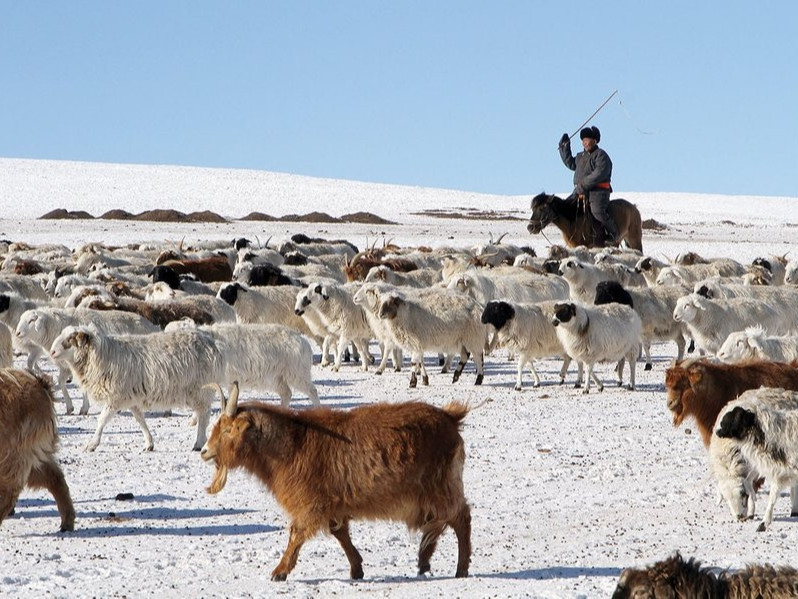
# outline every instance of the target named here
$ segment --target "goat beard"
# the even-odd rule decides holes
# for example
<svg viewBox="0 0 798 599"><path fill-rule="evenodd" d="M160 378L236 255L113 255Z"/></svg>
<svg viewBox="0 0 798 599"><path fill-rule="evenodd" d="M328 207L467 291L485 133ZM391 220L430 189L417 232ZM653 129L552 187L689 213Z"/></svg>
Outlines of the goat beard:
<svg viewBox="0 0 798 599"><path fill-rule="evenodd" d="M211 485L207 489L208 494L216 494L222 490L225 486L227 481L228 469L225 465L219 465L216 469Z"/></svg>

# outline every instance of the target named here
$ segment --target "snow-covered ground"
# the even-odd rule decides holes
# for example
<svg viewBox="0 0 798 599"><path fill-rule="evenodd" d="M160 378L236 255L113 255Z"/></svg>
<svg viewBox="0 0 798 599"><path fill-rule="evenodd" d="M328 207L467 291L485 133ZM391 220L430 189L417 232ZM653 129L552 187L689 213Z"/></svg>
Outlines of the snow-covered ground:
<svg viewBox="0 0 798 599"><path fill-rule="evenodd" d="M755 522L732 522L726 506L717 506L705 450L691 421L675 430L665 403L664 372L677 349L671 344L654 345L654 370L639 370L637 391L618 390L613 384L584 396L569 385L557 386L558 360L541 362L542 387L514 391L515 368L502 351L488 358L484 385L475 388L472 365L455 385L449 375L433 374L429 387L409 389L407 371L376 376L347 364L338 374L314 365L314 378L323 404L344 409L375 401L425 400L439 406L454 398L480 405L467 416L465 486L473 517L471 577L455 580L456 544L453 534L446 533L433 559L431 577L415 576L418 538L394 522L360 522L353 525L352 539L364 557L365 579L348 581L348 564L336 540L321 536L306 544L287 583L268 580L287 543L286 518L268 492L243 472L232 473L226 489L214 497L205 492L213 471L191 448L194 436L186 412L149 419L156 450L140 454L141 432L127 412L112 420L94 454L81 450L93 432L98 408L93 406L89 416L66 416L58 403L62 463L77 511L76 531L59 535L57 510L47 493L25 491L14 515L0 525L0 592L5 596L294 596L609 597L622 568L657 561L677 550L717 567L740 567L750 562L795 563L798 526L789 516L789 499L780 498L772 530L757 534ZM401 245L470 246L506 232L505 242L532 246L542 256L550 243L542 236L528 236L524 220L434 219L423 211L495 211L527 219L530 196L512 197L321 179L252 171L0 159L1 238L38 244L58 241L71 247L90 240L117 244L135 241L186 242L242 236L281 239L299 231L312 236L348 239L360 247L387 239ZM643 231L645 254L672 257L685 250L748 262L759 256L793 254L798 245L798 199L656 193L616 193L637 203L643 216L668 226L664 232ZM235 219L256 210L277 216L322 211L335 216L365 210L400 224L388 225L287 223L176 224L121 221L40 221L35 218L55 208L87 211L96 216L116 207L135 213L150 209L211 210ZM550 226L544 233L551 242L561 243L559 232ZM597 371L604 380L612 379L611 367L603 364ZM116 501L118 493L133 493L133 501Z"/></svg>

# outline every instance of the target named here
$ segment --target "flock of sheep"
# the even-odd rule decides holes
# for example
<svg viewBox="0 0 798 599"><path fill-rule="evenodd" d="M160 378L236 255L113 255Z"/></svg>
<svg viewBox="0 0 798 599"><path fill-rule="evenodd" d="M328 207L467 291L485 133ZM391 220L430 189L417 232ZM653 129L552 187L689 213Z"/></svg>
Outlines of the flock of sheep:
<svg viewBox="0 0 798 599"><path fill-rule="evenodd" d="M363 371L410 368L410 386L429 384L430 353L457 383L471 358L478 386L485 378L485 356L502 347L517 360L515 389L522 390L525 368L531 367L534 387L541 384L534 360L562 356L558 383L566 382L571 361L578 362L574 385L584 393L605 387L594 366L613 363L619 385L629 368L628 388L634 391L636 362L643 355L646 370L652 369L650 347L653 342L675 342L677 363L668 370L665 383L676 426L689 414L699 423L720 493L736 518L753 518L755 493L764 476L771 489L762 529L770 526L779 490L798 483L798 383L789 364L798 358L798 266L773 255L745 265L728 258L706 259L691 253L667 264L633 250L552 247L549 256L499 241L472 248L400 248L389 245L360 251L350 243L298 236L262 249L243 239L191 248L85 246L75 249L7 243L0 281L0 364L3 368L0 431L15 431L0 438L21 449L0 468L0 521L8 515L25 485L47 487L56 499L64 531L73 529L75 515L64 476L54 457L57 438L52 386L41 371L41 359L51 359L58 369L58 386L68 413L75 411L66 383L72 377L84 395L79 414L87 414L90 401L103 406L87 452L98 448L105 425L119 410L129 410L142 429L145 452L155 446L144 413L188 406L194 413L196 435L193 447L218 466L212 490L223 487L227 468L244 467L256 473L293 517L289 546L273 577L283 580L293 566L303 541L325 529L341 542L355 578L362 576L361 560L348 535L349 518L395 518L425 532L419 550L419 571L427 570L436 539L448 525L456 531L460 550L456 575L467 576L470 553L470 518L462 487L462 440L457 429L468 408L455 404L426 417L433 425L412 424L418 435L396 441L386 432L368 435L371 450L408 456L447 434L451 443L435 460L409 460L386 469L384 487L369 490L347 479L329 482L349 489L347 507L331 506L311 523L299 507L296 490L282 491L291 461L308 465L324 452L330 472L343 457L331 449L342 437L352 443L360 461L371 459L355 441L367 433L337 416L315 422L317 410L288 410L289 401L298 393L318 407L319 395L313 380L313 345L321 352L321 365L337 372L346 360L358 360ZM306 441L327 449L295 447L290 461L268 466L240 455L254 452L245 429L258 428L260 441L284 424L327 431L328 437ZM239 388L278 395L282 404L260 413L261 406L229 401L208 440L211 406L216 393ZM391 503L385 495L432 468L440 468L439 484L411 491ZM405 413L379 416L400 426L424 409L417 406ZM27 354L27 372L11 369L14 352ZM724 369L724 383L706 384L716 369ZM307 467L294 470L294 477L321 476ZM793 486L793 514L798 513L798 488ZM688 345L696 357L684 360ZM22 401L38 402L21 411Z"/></svg>

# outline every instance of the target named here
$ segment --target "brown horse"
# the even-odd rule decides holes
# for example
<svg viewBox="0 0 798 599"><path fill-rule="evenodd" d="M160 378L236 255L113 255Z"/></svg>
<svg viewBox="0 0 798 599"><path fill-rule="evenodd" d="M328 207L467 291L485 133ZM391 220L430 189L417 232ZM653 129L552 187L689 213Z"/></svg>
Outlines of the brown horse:
<svg viewBox="0 0 798 599"><path fill-rule="evenodd" d="M579 205L576 199L562 199L556 196L540 193L531 200L532 213L527 229L531 234L539 234L548 224L553 224L561 230L564 240L569 247L583 246L596 247L594 228L594 218L589 210ZM609 213L616 223L619 241L625 241L628 247L642 251L642 223L640 213L635 205L622 198L609 201Z"/></svg>

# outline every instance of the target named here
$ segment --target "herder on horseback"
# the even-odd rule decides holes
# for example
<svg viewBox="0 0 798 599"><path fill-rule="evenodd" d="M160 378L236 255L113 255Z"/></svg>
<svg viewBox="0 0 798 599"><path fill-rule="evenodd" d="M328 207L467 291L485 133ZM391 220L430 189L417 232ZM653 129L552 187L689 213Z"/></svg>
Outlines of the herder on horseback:
<svg viewBox="0 0 798 599"><path fill-rule="evenodd" d="M568 133L563 134L559 146L560 157L567 168L575 172L573 180L575 187L568 199L576 199L583 208L588 204L591 212L597 222L594 230L596 246L600 247L606 244L615 244L619 241L616 224L609 211L610 194L612 190L611 185L612 163L607 153L597 145L600 140L600 131L596 126L582 128L580 136L584 150L573 157Z"/></svg>

